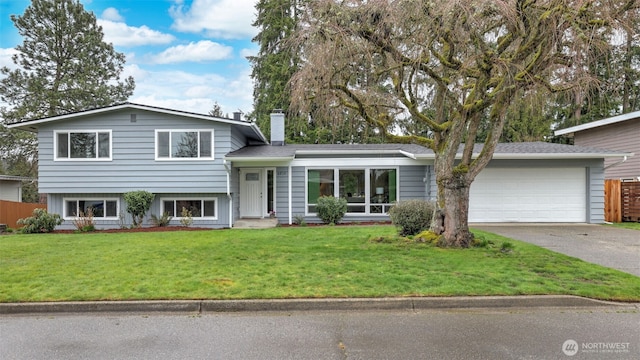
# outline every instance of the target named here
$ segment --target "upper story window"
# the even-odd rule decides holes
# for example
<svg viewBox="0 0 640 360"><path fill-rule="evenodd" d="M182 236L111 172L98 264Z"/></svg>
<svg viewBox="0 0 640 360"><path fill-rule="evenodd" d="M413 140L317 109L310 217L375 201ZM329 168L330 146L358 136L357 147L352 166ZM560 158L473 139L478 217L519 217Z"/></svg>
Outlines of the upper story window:
<svg viewBox="0 0 640 360"><path fill-rule="evenodd" d="M213 159L213 130L156 130L156 159Z"/></svg>
<svg viewBox="0 0 640 360"><path fill-rule="evenodd" d="M64 131L56 131L54 136L55 160L111 160L112 156L111 135L111 130L66 130Z"/></svg>

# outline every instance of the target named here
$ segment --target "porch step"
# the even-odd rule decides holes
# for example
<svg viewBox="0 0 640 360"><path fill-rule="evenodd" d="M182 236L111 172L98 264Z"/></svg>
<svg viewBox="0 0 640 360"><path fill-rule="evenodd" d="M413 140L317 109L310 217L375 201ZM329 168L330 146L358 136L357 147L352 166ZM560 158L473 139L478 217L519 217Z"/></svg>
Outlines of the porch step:
<svg viewBox="0 0 640 360"><path fill-rule="evenodd" d="M277 226L278 220L274 218L266 218L264 219L239 219L234 223L233 227L240 229L254 229L269 228L273 228Z"/></svg>

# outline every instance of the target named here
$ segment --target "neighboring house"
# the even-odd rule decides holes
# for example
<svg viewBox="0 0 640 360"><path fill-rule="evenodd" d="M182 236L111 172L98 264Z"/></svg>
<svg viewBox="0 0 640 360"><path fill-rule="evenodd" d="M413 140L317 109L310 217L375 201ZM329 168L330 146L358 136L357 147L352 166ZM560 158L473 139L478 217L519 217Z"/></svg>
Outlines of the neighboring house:
<svg viewBox="0 0 640 360"><path fill-rule="evenodd" d="M388 221L387 211L398 200L435 198L434 152L422 146L403 144L349 145L284 145L284 114L272 114L272 138L269 142L254 123L128 103L103 108L12 124L8 127L37 132L39 141L39 190L47 195L49 212L62 214L66 221L60 228L73 228L72 220L82 211L93 207L98 229L131 225L122 194L129 191L146 190L156 195L150 214L168 213L173 216L172 224L178 226L182 207L192 210L194 226L215 228L230 227L240 218L265 218L274 212L281 223L292 223L295 216L303 216L307 222L317 222L316 201L321 194L347 198L349 209L344 221ZM471 187L470 222L582 222L599 223L604 221L604 159L611 157L622 158L626 153L574 146L544 143L514 143L499 145L491 162Z"/></svg>
<svg viewBox="0 0 640 360"><path fill-rule="evenodd" d="M22 185L24 181L30 181L34 179L26 177L4 175L0 175L0 200L12 201L17 202L22 202Z"/></svg>
<svg viewBox="0 0 640 360"><path fill-rule="evenodd" d="M625 159L609 158L605 159L605 178L610 179L633 179L640 180L640 111L629 113L564 129L555 131L555 136L564 135L569 136L574 138L574 144L580 146L586 146L602 148L635 154L635 156L629 156Z"/></svg>

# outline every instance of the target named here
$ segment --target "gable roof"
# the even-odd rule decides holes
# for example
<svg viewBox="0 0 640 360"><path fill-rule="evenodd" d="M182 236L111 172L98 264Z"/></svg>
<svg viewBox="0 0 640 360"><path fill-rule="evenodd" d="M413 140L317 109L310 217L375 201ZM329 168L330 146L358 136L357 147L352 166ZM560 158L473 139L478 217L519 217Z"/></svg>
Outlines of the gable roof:
<svg viewBox="0 0 640 360"><path fill-rule="evenodd" d="M94 115L98 115L111 112L128 109L148 111L152 112L185 117L230 124L236 127L246 136L264 143L268 143L268 141L255 123L245 121L207 115L190 112L127 102L126 103L116 104L104 107L75 112L49 117L28 120L7 124L7 128L14 128L32 132L37 131L38 125L48 123L64 120L69 120Z"/></svg>
<svg viewBox="0 0 640 360"><path fill-rule="evenodd" d="M403 156L413 159L428 160L435 160L435 154L431 149L415 144L291 144L293 145L275 146L267 145L249 146L227 154L224 158L230 161L273 161L292 160L299 157L314 155L324 157L330 157L336 155L351 155L355 156L370 155ZM539 142L520 142L518 143L498 143L493 155L493 159L583 159L632 156L634 154L590 147ZM477 157L482 150L484 144L475 144L473 154ZM458 157L462 156L463 144L458 151Z"/></svg>
<svg viewBox="0 0 640 360"><path fill-rule="evenodd" d="M640 111L637 111L629 113L620 115L584 124L554 131L555 136L570 134L577 132L594 128L613 124L630 120L636 119L640 121Z"/></svg>

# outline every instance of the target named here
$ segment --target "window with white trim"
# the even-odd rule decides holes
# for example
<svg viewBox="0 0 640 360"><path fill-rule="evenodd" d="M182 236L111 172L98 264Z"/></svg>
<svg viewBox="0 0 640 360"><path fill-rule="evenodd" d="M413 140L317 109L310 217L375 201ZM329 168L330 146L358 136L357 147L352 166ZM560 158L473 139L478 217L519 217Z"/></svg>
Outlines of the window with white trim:
<svg viewBox="0 0 640 360"><path fill-rule="evenodd" d="M92 211L94 219L117 219L119 212L119 205L117 199L108 199L64 199L64 218L69 219L86 216Z"/></svg>
<svg viewBox="0 0 640 360"><path fill-rule="evenodd" d="M213 159L214 150L213 141L213 130L156 130L156 159Z"/></svg>
<svg viewBox="0 0 640 360"><path fill-rule="evenodd" d="M111 130L72 130L68 131L55 131L54 136L55 160L111 160L112 156L111 135Z"/></svg>
<svg viewBox="0 0 640 360"><path fill-rule="evenodd" d="M161 201L161 212L169 215L175 218L182 218L184 209L190 213L192 218L197 219L201 218L204 219L217 219L218 207L217 198L179 198L171 199L163 198Z"/></svg>
<svg viewBox="0 0 640 360"><path fill-rule="evenodd" d="M308 168L307 173L307 184L306 188L307 194L307 213L316 213L317 199L322 196L332 196L347 199L347 214L386 214L398 197L397 176L398 172L396 168L332 168L318 169Z"/></svg>

